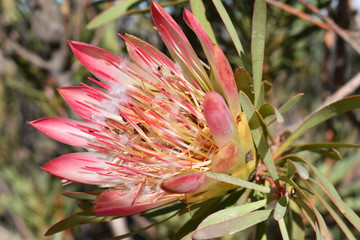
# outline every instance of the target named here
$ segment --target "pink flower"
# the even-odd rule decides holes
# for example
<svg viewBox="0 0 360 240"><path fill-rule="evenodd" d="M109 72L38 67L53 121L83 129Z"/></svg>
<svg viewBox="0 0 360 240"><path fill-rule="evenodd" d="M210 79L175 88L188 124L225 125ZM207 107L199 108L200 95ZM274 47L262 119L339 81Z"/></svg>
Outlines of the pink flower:
<svg viewBox="0 0 360 240"><path fill-rule="evenodd" d="M151 45L131 35L123 35L131 61L97 47L74 41L68 42L77 59L94 75L101 81L90 79L100 86L94 87L88 85L60 88L59 93L75 112L82 116L83 121L77 121L59 117L52 117L37 120L29 123L53 139L70 145L83 147L88 151L63 155L48 162L41 168L51 174L70 181L97 185L106 190L99 195L95 202L94 214L106 216L126 216L152 208L178 199L193 202L225 194L232 186L216 182L205 175L207 171L220 172L247 179L256 166L254 157L249 161L245 160L248 155L254 156L252 141L250 136L250 143L241 143L242 135L250 133L245 117L241 112L236 85L231 67L224 54L218 46L213 45L203 28L188 10L184 10L184 19L197 35L205 52L210 69L201 62L183 32L170 16L156 2L151 2L151 13L155 24L172 57L173 61Z"/></svg>

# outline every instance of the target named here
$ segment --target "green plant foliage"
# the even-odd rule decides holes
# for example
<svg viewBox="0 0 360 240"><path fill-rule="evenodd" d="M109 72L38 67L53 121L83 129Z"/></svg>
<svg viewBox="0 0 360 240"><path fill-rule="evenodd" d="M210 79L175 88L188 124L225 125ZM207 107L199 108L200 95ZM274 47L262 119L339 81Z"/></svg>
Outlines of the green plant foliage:
<svg viewBox="0 0 360 240"><path fill-rule="evenodd" d="M110 22L125 15L128 9L133 5L139 2L141 0L124 0L126 1L122 1L115 5L105 10L89 22L87 26L88 29L93 29Z"/></svg>
<svg viewBox="0 0 360 240"><path fill-rule="evenodd" d="M127 218L129 232L115 237L110 234L98 237L113 240L126 238L141 239L259 239L360 239L360 181L357 174L360 164L359 112L353 111L360 108L360 94L356 89L346 97L324 106L325 96L334 95L359 69L359 56L337 32L336 28L299 1L281 1L283 7L279 8L271 1L262 0L246 1L160 0L159 5L164 6L180 25L202 61L204 56L198 41L180 19L183 7L190 8L213 42L221 47L233 68L242 113L246 116L256 152L250 157L256 161L257 167L246 180L225 173L207 172L205 177L230 187L220 196L202 201L190 202L186 193L182 200L168 203ZM39 167L48 159L73 151L73 148L57 144L35 133L26 123L38 118L53 115L66 117L73 114L58 97L54 88L77 84L90 76L74 59L66 43L67 38L96 44L118 53L125 52L125 44L115 38L116 32L127 31L148 41L161 50L166 49L159 42L149 16L149 1L131 0L117 1L94 1L84 8L71 1L54 1L56 13L47 9L37 12L31 1L14 1L4 0L1 4L2 25L0 29L0 60L5 67L0 67L0 113L0 129L3 136L0 140L0 166L2 170L0 178L0 231L11 239L42 239L44 234L50 240L82 239L86 234L76 225L109 222L117 217L95 216L92 204L104 188L65 183L62 187L58 180L40 172ZM350 26L341 25L346 16L340 12L345 1L306 1L328 17L337 16L340 20L332 19L352 41L352 24L356 30L355 16L351 16ZM46 32L41 31L39 13L51 16L51 22L63 30L54 40L46 39ZM307 21L307 17L320 21L326 31ZM204 71L210 72L208 63L203 61ZM334 66L335 63L346 62L342 67ZM341 40L345 50L341 53ZM63 188L65 198L59 194ZM294 9L302 14L296 15Z"/></svg>

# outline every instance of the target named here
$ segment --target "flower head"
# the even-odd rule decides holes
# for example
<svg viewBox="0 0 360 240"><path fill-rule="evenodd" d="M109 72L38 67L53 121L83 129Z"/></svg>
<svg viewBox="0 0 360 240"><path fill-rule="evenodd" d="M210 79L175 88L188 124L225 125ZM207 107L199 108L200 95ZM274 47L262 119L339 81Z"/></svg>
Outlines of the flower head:
<svg viewBox="0 0 360 240"><path fill-rule="evenodd" d="M241 112L236 85L231 67L220 47L212 43L202 27L190 12L185 10L184 19L197 35L205 52L209 66L208 69L197 56L183 32L171 17L156 2L151 2L151 13L156 26L171 55L171 59L149 44L131 35L125 34L121 36L125 41L131 61L97 47L78 42L70 41L70 46L78 60L99 80L91 79L98 87L86 85L60 88L59 93L75 112L82 116L83 122L59 117L51 117L30 122L33 126L54 139L67 144L83 147L88 151L63 155L48 162L42 168L51 174L70 181L97 185L106 189L96 199L94 212L99 215L110 216L127 216L175 200L198 201L225 194L232 186L216 182L205 175L207 171L220 172L246 179L255 167L255 153L246 118Z"/></svg>

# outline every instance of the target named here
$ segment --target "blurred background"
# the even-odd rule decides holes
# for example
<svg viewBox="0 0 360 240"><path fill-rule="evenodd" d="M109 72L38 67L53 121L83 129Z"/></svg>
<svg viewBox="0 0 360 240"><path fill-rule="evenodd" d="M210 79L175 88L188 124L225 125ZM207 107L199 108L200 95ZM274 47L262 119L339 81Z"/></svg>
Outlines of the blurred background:
<svg viewBox="0 0 360 240"><path fill-rule="evenodd" d="M110 224L85 225L48 237L43 237L46 230L55 223L78 210L77 201L61 196L62 191L86 191L85 187L78 184L62 186L60 180L42 171L40 166L54 157L78 150L48 138L28 125L28 121L50 116L79 117L72 113L55 90L59 87L78 85L82 82L90 83L86 78L92 75L76 61L67 44L67 40L76 40L99 46L126 57L123 41L116 34L126 32L137 36L166 52L165 48L154 29L148 9L148 1L132 1L122 16L100 26L88 25L91 20L107 9L126 1L60 0L1 0L0 13L0 239L99 239L113 236L129 229L136 229L151 224L151 220L136 216ZM360 77L356 75L360 70L359 52L330 29L305 20L289 12L290 8L307 14L316 20L323 20L298 0L279 1L286 4L288 11L275 6L269 0L264 76L273 86L268 95L268 101L278 107L293 95L301 92L305 94L298 106L285 116L285 123L274 128L275 135L301 120L341 90L343 95L359 94ZM339 189L348 204L359 212L360 206L360 151L352 149L340 150L344 160L325 159L315 154L307 156L319 166ZM355 0L308 0L324 16L334 22L355 45L360 46L360 3ZM329 121L305 136L304 141L318 142L329 141L359 144L360 111L354 111ZM224 4L237 29L248 57L250 52L251 18L253 1L224 0ZM204 1L209 19L219 42L235 69L239 61L236 51L218 14L211 1ZM181 19L182 8L191 8L187 0L163 1L158 2L167 5L167 10L182 27L202 58L201 48L194 35ZM164 239L182 225L174 220L161 228L153 229L135 237L137 239ZM333 239L340 239L337 230L333 229Z"/></svg>

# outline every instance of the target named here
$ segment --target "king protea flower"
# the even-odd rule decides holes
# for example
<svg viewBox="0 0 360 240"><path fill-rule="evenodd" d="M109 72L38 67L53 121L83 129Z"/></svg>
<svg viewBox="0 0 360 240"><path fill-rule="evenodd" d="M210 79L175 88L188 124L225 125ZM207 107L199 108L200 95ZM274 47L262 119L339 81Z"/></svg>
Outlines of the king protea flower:
<svg viewBox="0 0 360 240"><path fill-rule="evenodd" d="M83 147L88 151L63 155L48 162L41 168L51 174L70 181L97 185L105 190L95 200L94 214L106 216L124 216L136 213L176 200L191 202L203 200L224 194L234 186L217 182L206 176L207 171L227 174L247 180L255 168L255 153L251 136L247 121L240 108L238 92L231 67L220 47L212 43L202 27L189 10L184 10L184 20L199 38L207 59L208 67L199 59L183 32L171 17L156 2L151 2L151 13L157 29L172 56L172 60L151 45L131 35L126 34L121 36L125 41L131 61L95 46L73 41L68 42L77 59L99 80L90 79L100 86L95 87L84 84L81 86L60 88L59 93L75 112L82 116L83 122L60 117L52 117L37 120L29 123L53 139L70 145Z"/></svg>

